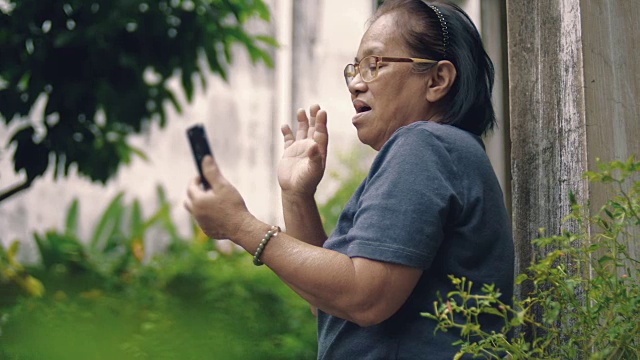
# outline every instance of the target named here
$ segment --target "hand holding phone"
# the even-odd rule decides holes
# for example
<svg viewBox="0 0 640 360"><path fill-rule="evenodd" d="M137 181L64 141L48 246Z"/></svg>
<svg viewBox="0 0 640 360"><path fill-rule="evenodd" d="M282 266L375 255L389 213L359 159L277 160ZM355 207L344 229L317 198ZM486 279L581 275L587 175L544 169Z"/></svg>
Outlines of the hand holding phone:
<svg viewBox="0 0 640 360"><path fill-rule="evenodd" d="M203 124L197 124L192 126L187 129L187 134L191 147L193 154L199 173L204 189L210 189L210 185L204 176L202 168L202 159L207 155L212 155L212 154Z"/></svg>

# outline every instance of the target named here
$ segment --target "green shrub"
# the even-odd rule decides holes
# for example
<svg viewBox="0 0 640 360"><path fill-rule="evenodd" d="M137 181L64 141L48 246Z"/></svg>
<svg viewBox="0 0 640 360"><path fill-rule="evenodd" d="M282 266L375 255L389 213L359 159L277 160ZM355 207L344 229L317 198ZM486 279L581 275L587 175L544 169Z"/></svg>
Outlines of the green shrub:
<svg viewBox="0 0 640 360"><path fill-rule="evenodd" d="M0 243L0 296L0 307L13 304L18 294L22 292L35 297L41 297L44 293L44 287L41 282L30 274L23 264L18 261L17 256L20 247L20 243L15 241L6 249ZM0 323L0 329L2 324Z"/></svg>
<svg viewBox="0 0 640 360"><path fill-rule="evenodd" d="M77 233L79 206L76 200L70 206L64 231L52 231L35 235L42 262L27 271L43 282L46 293L42 298L31 297L27 292L13 291L13 302L0 304L0 358L5 359L195 359L209 358L230 359L313 359L316 355L315 321L306 303L287 287L269 269L253 267L250 255L242 253L223 254L195 225L193 235L187 239L180 238L175 228L164 193L158 189L159 209L148 217L144 217L137 200L126 205L121 194L117 195L106 208L90 239L82 242ZM145 245L151 236L155 239L164 238L169 245L162 251L152 256L145 253Z"/></svg>
<svg viewBox="0 0 640 360"><path fill-rule="evenodd" d="M74 292L58 290L54 281L45 282L53 293L43 300L30 299L23 301L9 312L9 322L4 326L3 343L9 359L33 358L62 359L129 359L137 358L160 359L194 359L209 358L232 359L311 359L315 357L315 324L306 304L288 289L268 269L255 269L246 255L236 254L211 259L203 249L192 248L184 251L192 253L176 254L171 259L164 257L152 267L167 266L160 273L152 268L143 268L135 284L121 291L111 291L95 288ZM65 276L57 281L74 281Z"/></svg>
<svg viewBox="0 0 640 360"><path fill-rule="evenodd" d="M571 196L572 211L567 219L569 230L564 230L562 235L540 237L532 242L545 254L534 260L526 272L517 276L516 285L527 283L534 289L525 298L509 306L499 300L500 291L491 285L483 285L480 292L472 291L472 283L463 278L450 277L456 289L435 305L435 314L422 314L438 322L437 331L460 331L464 339L453 345L462 346L456 358L468 353L480 358L500 358L505 354L514 359L580 359L640 359L640 262L630 254L627 245L633 243L640 245L640 164L632 158L625 162L599 164L599 172L587 172L586 176L591 183L601 183L613 187L616 193L593 217L589 212L589 204L581 205ZM505 325L500 333L487 333L479 326L478 317L482 314L502 317Z"/></svg>
<svg viewBox="0 0 640 360"><path fill-rule="evenodd" d="M341 154L339 158L339 166L328 174L331 179L338 182L339 185L329 198L322 202L319 207L319 210L325 230L329 234L334 230L340 215L345 206L355 191L368 174L368 166L371 160L371 153L367 150L359 147L348 153Z"/></svg>

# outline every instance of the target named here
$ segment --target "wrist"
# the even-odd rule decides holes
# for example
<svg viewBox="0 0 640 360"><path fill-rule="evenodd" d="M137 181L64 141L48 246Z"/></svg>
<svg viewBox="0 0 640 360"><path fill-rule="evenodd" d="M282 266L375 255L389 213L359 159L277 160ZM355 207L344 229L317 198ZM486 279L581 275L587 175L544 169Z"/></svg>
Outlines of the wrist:
<svg viewBox="0 0 640 360"><path fill-rule="evenodd" d="M292 205L311 202L315 202L315 192L308 192L286 191L282 191L282 199L283 205Z"/></svg>
<svg viewBox="0 0 640 360"><path fill-rule="evenodd" d="M247 214L243 215L239 220L236 225L234 230L232 236L229 237L230 240L244 248L248 250L253 246L252 241L252 235L257 231L266 225L261 221L254 217L251 213L247 212Z"/></svg>
<svg viewBox="0 0 640 360"><path fill-rule="evenodd" d="M273 225L266 233L257 248L253 258L253 262L255 266L260 266L264 264L261 259L262 254L267 245L271 239L279 234L281 230L279 226Z"/></svg>

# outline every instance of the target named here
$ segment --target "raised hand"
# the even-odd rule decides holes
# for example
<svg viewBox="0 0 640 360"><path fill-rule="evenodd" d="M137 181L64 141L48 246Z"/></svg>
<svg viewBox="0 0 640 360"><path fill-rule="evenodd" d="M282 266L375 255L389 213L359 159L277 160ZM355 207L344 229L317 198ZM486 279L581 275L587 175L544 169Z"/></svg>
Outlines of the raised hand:
<svg viewBox="0 0 640 360"><path fill-rule="evenodd" d="M311 106L308 117L304 109L299 109L297 113L298 128L295 137L289 125L283 125L282 130L285 150L278 166L278 179L283 193L306 195L313 195L319 183L323 176L326 164L328 142L327 121L327 113L316 104Z"/></svg>

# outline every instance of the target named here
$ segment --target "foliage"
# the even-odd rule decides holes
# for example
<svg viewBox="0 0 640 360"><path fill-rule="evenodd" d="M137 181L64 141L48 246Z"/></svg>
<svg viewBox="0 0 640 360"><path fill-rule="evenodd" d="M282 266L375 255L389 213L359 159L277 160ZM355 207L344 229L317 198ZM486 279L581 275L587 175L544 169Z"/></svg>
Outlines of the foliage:
<svg viewBox="0 0 640 360"><path fill-rule="evenodd" d="M232 61L232 48L236 44L246 48L252 61L273 65L268 48L277 44L270 36L249 34L245 28L252 19L270 20L270 12L263 0L172 0L168 1L124 0L27 0L13 1L9 0L0 5L0 116L14 131L8 143L16 146L13 160L16 173L25 170L28 185L51 165L55 176L67 175L71 165L76 163L78 173L95 181L106 182L117 170L121 163L128 164L133 155L145 156L142 152L128 144L127 137L131 134L143 132L153 122L165 125L167 104L172 104L176 111L182 112L175 90L167 86L171 78L178 76L188 101L192 101L195 81L200 81L204 88L208 70L226 79L228 66ZM20 121L32 111L38 99L44 97L44 122Z"/></svg>
<svg viewBox="0 0 640 360"><path fill-rule="evenodd" d="M355 191L367 175L368 171L366 166L370 161L369 156L362 151L354 150L354 151L340 155L338 168L333 170L329 174L330 178L340 184L332 195L320 204L319 210L325 230L328 234L333 231L344 208Z"/></svg>
<svg viewBox="0 0 640 360"><path fill-rule="evenodd" d="M233 359L312 359L316 355L315 322L306 303L288 288L268 269L254 267L248 254L240 253L225 254L193 224L193 235L186 239L179 236L169 211L169 204L162 191L158 188L158 209L148 216L143 213L137 201L126 202L123 194L117 194L106 208L90 239L80 239L77 229L79 218L79 204L75 200L68 209L65 231L52 231L36 236L42 262L29 272L42 281L47 291L43 298L17 296L10 305L0 304L0 357L7 359L47 358L52 359L138 359L195 359L210 358ZM166 247L151 254L149 249L153 243L150 239L166 243Z"/></svg>
<svg viewBox="0 0 640 360"><path fill-rule="evenodd" d="M7 250L0 243L0 295L0 306L5 305L5 302L10 298L9 294L19 291L23 291L32 296L39 297L43 296L44 292L44 288L41 282L28 273L23 264L20 263L17 258L20 242L14 241Z"/></svg>
<svg viewBox="0 0 640 360"><path fill-rule="evenodd" d="M129 207L124 204L124 193L117 194L105 209L96 226L90 239L86 244L81 241L78 232L79 205L77 199L73 201L69 208L65 223L65 230L61 233L55 230L49 231L43 235L35 233L34 237L40 254L42 268L48 272L63 272L98 278L106 284L112 286L122 286L121 278L137 267L143 262L145 255L145 247L144 240L148 232L156 225L161 227L170 241L174 243L180 240L170 214L170 206L162 188L158 187L157 192L159 207L150 217L144 218L139 202L135 199Z"/></svg>
<svg viewBox="0 0 640 360"><path fill-rule="evenodd" d="M462 346L456 358L468 353L483 358L500 358L500 354L507 354L514 359L542 358L547 359L640 359L640 262L629 253L627 244L640 244L640 163L631 158L626 162L599 163L599 171L585 173L591 184L602 183L613 187L616 193L593 217L589 213L589 204L581 205L571 196L572 210L567 220L574 231L565 230L562 235L538 238L533 241L538 248L551 250L533 262L526 272L515 279L518 285L528 282L533 285L533 291L524 299L510 306L499 300L500 292L491 285L483 285L479 293L472 291L472 283L463 278L450 277L457 290L447 294L447 300L435 304L435 315L426 313L422 315L437 321L437 331L460 331L464 339L456 344ZM487 333L479 326L478 317L487 314L504 318L504 327L500 333ZM542 309L542 317L536 316L537 309ZM514 338L509 335L515 330L520 330Z"/></svg>

